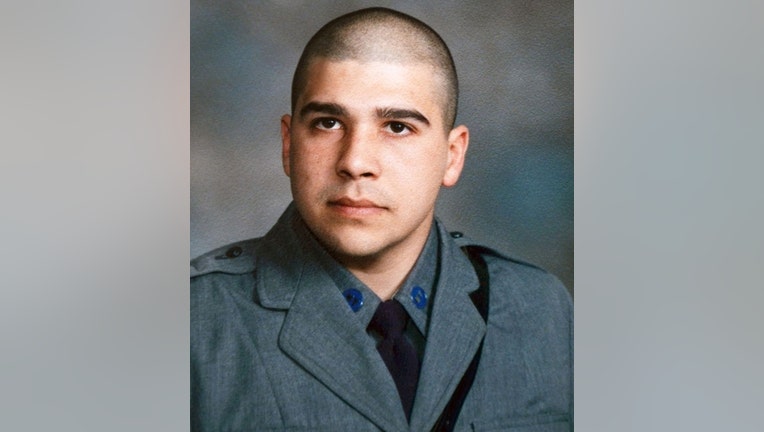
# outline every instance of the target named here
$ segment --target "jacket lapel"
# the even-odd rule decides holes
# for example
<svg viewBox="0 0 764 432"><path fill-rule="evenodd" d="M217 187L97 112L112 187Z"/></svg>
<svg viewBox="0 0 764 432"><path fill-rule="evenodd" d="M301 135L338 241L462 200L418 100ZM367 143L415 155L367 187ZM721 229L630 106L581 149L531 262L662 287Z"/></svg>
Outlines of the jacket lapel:
<svg viewBox="0 0 764 432"><path fill-rule="evenodd" d="M441 273L434 297L434 303L428 331L426 347L411 422L411 430L430 430L442 412L474 356L486 330L486 325L468 294L480 286L474 269L465 255L450 239L448 233L441 229L440 235L442 239Z"/></svg>
<svg viewBox="0 0 764 432"><path fill-rule="evenodd" d="M296 216L292 204L263 242L258 255L257 276L257 298L264 307L287 310L279 337L279 348L345 402L383 430L396 431L408 430L408 426L394 382L376 349L374 342L361 326L333 281L298 241L294 226Z"/></svg>
<svg viewBox="0 0 764 432"><path fill-rule="evenodd" d="M306 269L284 322L278 343L283 351L347 403L383 429L397 431L407 429L408 425L393 381L377 351L374 342L357 322L352 312L331 279L318 269ZM305 278L309 273L313 276Z"/></svg>

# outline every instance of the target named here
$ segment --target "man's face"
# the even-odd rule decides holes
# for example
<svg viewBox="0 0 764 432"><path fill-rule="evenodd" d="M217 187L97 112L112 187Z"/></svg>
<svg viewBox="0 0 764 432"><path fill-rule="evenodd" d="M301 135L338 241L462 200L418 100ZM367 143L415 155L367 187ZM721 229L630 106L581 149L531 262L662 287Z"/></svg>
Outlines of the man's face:
<svg viewBox="0 0 764 432"><path fill-rule="evenodd" d="M439 79L432 67L424 64L401 64L374 62L336 61L317 59L308 68L309 81L297 101L292 118L287 115L282 118L283 162L285 172L290 178L293 197L298 210L310 229L337 259L343 262L382 262L386 259L401 259L407 254L418 254L428 235L440 186L455 184L461 171L468 140L467 128L460 126L446 133L443 116L443 99Z"/></svg>

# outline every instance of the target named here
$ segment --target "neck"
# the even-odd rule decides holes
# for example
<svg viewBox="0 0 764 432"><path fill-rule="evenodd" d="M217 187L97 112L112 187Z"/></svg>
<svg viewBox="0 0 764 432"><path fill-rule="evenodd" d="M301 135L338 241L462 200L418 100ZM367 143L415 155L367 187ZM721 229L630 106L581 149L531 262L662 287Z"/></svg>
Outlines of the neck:
<svg viewBox="0 0 764 432"><path fill-rule="evenodd" d="M385 265L347 265L348 270L375 293L383 301L392 298L401 286L410 272L416 262L417 256L412 259L404 259Z"/></svg>
<svg viewBox="0 0 764 432"><path fill-rule="evenodd" d="M412 270L424 248L430 231L429 226L423 235L416 235L389 249L370 256L358 257L334 257L356 277L368 287L383 301L392 298L402 285Z"/></svg>

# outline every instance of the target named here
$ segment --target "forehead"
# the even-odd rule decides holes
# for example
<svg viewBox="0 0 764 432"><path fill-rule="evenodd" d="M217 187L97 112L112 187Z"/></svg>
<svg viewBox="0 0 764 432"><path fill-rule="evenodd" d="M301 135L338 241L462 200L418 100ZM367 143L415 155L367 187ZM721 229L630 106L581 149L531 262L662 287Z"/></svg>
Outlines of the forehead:
<svg viewBox="0 0 764 432"><path fill-rule="evenodd" d="M435 67L426 63L408 63L348 60L332 60L324 58L317 58L311 62L307 69L307 77L306 84L297 100L296 113L307 103L315 101L337 103L352 109L373 109L382 106L386 107L417 108L439 123L443 121L443 108L445 104L444 80Z"/></svg>

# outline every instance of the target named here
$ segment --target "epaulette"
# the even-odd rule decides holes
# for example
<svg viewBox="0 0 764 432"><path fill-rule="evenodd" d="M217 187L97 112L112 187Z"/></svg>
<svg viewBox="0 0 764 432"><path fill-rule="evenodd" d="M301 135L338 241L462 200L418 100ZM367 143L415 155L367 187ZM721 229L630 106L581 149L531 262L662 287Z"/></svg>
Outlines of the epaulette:
<svg viewBox="0 0 764 432"><path fill-rule="evenodd" d="M540 270L544 272L548 272L544 269L534 264L502 253L484 244L477 242L466 236L461 231L453 231L449 232L451 239L455 242L457 246L463 249L466 247L481 254L495 257L521 265L526 266Z"/></svg>
<svg viewBox="0 0 764 432"><path fill-rule="evenodd" d="M190 273L191 278L210 273L218 272L230 274L243 274L251 272L255 270L255 252L259 239L255 238L234 243L215 249L191 260Z"/></svg>

